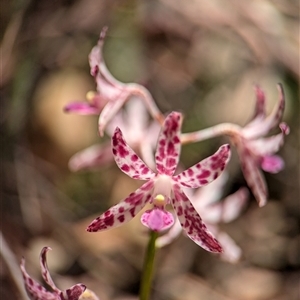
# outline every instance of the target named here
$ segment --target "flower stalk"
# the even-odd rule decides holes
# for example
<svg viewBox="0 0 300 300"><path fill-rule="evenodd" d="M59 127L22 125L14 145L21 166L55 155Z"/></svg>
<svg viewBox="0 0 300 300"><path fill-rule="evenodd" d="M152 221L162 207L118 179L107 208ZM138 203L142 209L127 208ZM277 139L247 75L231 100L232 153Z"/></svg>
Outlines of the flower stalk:
<svg viewBox="0 0 300 300"><path fill-rule="evenodd" d="M156 245L155 247L157 236L158 238L158 232L154 231L150 231L150 237L146 252L146 253L144 261L142 277L140 291L140 300L148 300L150 295L151 286L153 274L154 265L154 261L156 250Z"/></svg>

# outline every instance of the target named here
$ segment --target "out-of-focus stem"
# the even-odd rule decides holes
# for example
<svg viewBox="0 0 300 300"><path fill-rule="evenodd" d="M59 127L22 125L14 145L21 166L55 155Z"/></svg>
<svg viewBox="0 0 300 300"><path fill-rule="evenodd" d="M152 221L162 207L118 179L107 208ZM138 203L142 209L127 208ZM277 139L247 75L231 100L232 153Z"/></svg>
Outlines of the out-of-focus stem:
<svg viewBox="0 0 300 300"><path fill-rule="evenodd" d="M132 94L142 97L143 100L149 111L150 115L162 125L164 121L164 116L160 111L155 102L152 96L148 90L144 87L138 84L130 83L132 84L128 84L128 88L129 86L132 91Z"/></svg>
<svg viewBox="0 0 300 300"><path fill-rule="evenodd" d="M154 259L156 250L155 243L158 236L158 232L151 231L150 233L150 237L146 252L145 258L144 260L143 271L140 290L140 300L148 300L150 295L151 286L153 273L154 265Z"/></svg>
<svg viewBox="0 0 300 300"><path fill-rule="evenodd" d="M28 299L25 289L21 273L20 268L16 261L16 259L14 255L6 241L1 231L0 232L0 253L2 257L6 264L12 278L19 292L21 299L25 300Z"/></svg>
<svg viewBox="0 0 300 300"><path fill-rule="evenodd" d="M232 136L240 132L241 128L238 125L230 123L222 123L202 130L196 131L194 132L181 134L181 143L184 144L192 143L201 141L205 140L222 135Z"/></svg>

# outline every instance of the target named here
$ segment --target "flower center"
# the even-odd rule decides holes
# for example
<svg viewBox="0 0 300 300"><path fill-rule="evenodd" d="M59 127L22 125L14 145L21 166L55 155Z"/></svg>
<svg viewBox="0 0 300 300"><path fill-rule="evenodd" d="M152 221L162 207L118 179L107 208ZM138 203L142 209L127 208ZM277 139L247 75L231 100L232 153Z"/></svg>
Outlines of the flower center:
<svg viewBox="0 0 300 300"><path fill-rule="evenodd" d="M172 188L172 181L170 176L162 175L158 175L155 182L153 194L153 203L154 205L159 207L163 207L169 203L171 190Z"/></svg>
<svg viewBox="0 0 300 300"><path fill-rule="evenodd" d="M97 93L94 91L89 91L88 93L87 91L86 98L89 103L93 103L93 100Z"/></svg>
<svg viewBox="0 0 300 300"><path fill-rule="evenodd" d="M157 206L162 207L160 206L165 206L165 205L167 201L165 201L165 196L161 195L163 194L159 194L155 196L153 200L154 205Z"/></svg>

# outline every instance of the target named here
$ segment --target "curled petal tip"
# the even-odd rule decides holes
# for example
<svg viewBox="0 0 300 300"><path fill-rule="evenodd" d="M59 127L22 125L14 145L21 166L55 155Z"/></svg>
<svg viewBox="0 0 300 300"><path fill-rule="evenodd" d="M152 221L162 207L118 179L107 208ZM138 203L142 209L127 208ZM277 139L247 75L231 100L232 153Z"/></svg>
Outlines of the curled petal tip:
<svg viewBox="0 0 300 300"><path fill-rule="evenodd" d="M52 250L52 248L48 246L47 246L43 247L43 248L41 252L41 255L49 251L50 250Z"/></svg>
<svg viewBox="0 0 300 300"><path fill-rule="evenodd" d="M277 83L277 87L279 91L283 94L284 92L283 85L281 83Z"/></svg>
<svg viewBox="0 0 300 300"><path fill-rule="evenodd" d="M88 232L97 232L98 230L97 225L96 227L93 223L89 225L86 230Z"/></svg>
<svg viewBox="0 0 300 300"><path fill-rule="evenodd" d="M106 35L108 30L108 26L104 26L101 31L100 33L99 42L101 41L101 43L104 39Z"/></svg>
<svg viewBox="0 0 300 300"><path fill-rule="evenodd" d="M228 162L231 156L231 148L229 144L224 144L223 146L222 144L220 151L221 149L221 154L224 156L226 164Z"/></svg>
<svg viewBox="0 0 300 300"><path fill-rule="evenodd" d="M288 135L290 133L290 129L288 125L284 122L281 122L279 126L282 131L285 135Z"/></svg>
<svg viewBox="0 0 300 300"><path fill-rule="evenodd" d="M283 86L280 82L279 84L278 82L277 87L279 93L280 99L284 101L285 99L285 95L284 91Z"/></svg>
<svg viewBox="0 0 300 300"><path fill-rule="evenodd" d="M258 101L263 103L265 100L265 95L263 91L260 86L256 84L254 87L256 94L257 98L257 102Z"/></svg>
<svg viewBox="0 0 300 300"><path fill-rule="evenodd" d="M261 201L259 202L258 203L259 208L260 207L264 207L266 205L267 201Z"/></svg>

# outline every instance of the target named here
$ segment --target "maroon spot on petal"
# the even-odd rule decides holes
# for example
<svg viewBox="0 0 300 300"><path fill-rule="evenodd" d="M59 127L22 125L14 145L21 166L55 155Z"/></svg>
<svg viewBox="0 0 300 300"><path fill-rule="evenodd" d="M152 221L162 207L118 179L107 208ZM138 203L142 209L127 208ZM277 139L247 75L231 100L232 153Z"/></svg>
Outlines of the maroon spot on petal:
<svg viewBox="0 0 300 300"><path fill-rule="evenodd" d="M186 228L188 228L190 225L188 221L189 220L186 220L184 226Z"/></svg>
<svg viewBox="0 0 300 300"><path fill-rule="evenodd" d="M129 211L132 217L136 216L135 215L135 207L134 207L129 210Z"/></svg>
<svg viewBox="0 0 300 300"><path fill-rule="evenodd" d="M197 175L197 178L200 179L206 178L210 176L211 172L208 170L203 170L201 174Z"/></svg>
<svg viewBox="0 0 300 300"><path fill-rule="evenodd" d="M196 163L196 168L201 169L201 164L199 162L197 165Z"/></svg>
<svg viewBox="0 0 300 300"><path fill-rule="evenodd" d="M167 148L167 154L169 155L173 155L175 150L174 144L171 142L169 142Z"/></svg>
<svg viewBox="0 0 300 300"><path fill-rule="evenodd" d="M124 215L120 215L117 219L122 223L123 223L125 219Z"/></svg>
<svg viewBox="0 0 300 300"><path fill-rule="evenodd" d="M119 207L118 211L119 213L123 213L125 209L123 208L125 207Z"/></svg>
<svg viewBox="0 0 300 300"><path fill-rule="evenodd" d="M123 170L125 172L129 172L130 168L127 164L123 164L125 165L122 165L121 170Z"/></svg>
<svg viewBox="0 0 300 300"><path fill-rule="evenodd" d="M109 211L108 209L104 214L105 217L110 215L111 213L110 209ZM101 218L99 217L96 219L98 220Z"/></svg>
<svg viewBox="0 0 300 300"><path fill-rule="evenodd" d="M159 172L163 173L164 172L164 168L162 164L159 164L157 163L156 167Z"/></svg>
<svg viewBox="0 0 300 300"><path fill-rule="evenodd" d="M208 181L206 180L201 180L198 182L202 185L204 185L208 183Z"/></svg>
<svg viewBox="0 0 300 300"><path fill-rule="evenodd" d="M120 145L118 148L118 152L121 157L124 158L130 153L124 148L124 147Z"/></svg>
<svg viewBox="0 0 300 300"><path fill-rule="evenodd" d="M33 280L30 278L28 278L28 281L30 285L33 285Z"/></svg>
<svg viewBox="0 0 300 300"><path fill-rule="evenodd" d="M146 166L144 169L143 167L142 174L144 175L148 173L149 171L149 170Z"/></svg>
<svg viewBox="0 0 300 300"><path fill-rule="evenodd" d="M173 158L169 158L166 160L166 164L167 168L169 168L175 166L176 162L177 161Z"/></svg>
<svg viewBox="0 0 300 300"><path fill-rule="evenodd" d="M112 151L115 156L117 154L117 150L114 148L113 147Z"/></svg>
<svg viewBox="0 0 300 300"><path fill-rule="evenodd" d="M193 176L194 175L194 171L192 169L188 169L188 174L189 176Z"/></svg>
<svg viewBox="0 0 300 300"><path fill-rule="evenodd" d="M177 215L180 216L183 214L183 210L181 206L179 206L177 210Z"/></svg>
<svg viewBox="0 0 300 300"><path fill-rule="evenodd" d="M173 139L173 143L178 144L176 143L180 143L180 138L179 140L178 136L175 136Z"/></svg>
<svg viewBox="0 0 300 300"><path fill-rule="evenodd" d="M213 157L212 155L210 159L213 161L214 161L218 160L218 156L217 155L213 155Z"/></svg>
<svg viewBox="0 0 300 300"><path fill-rule="evenodd" d="M163 138L162 141L161 139L159 143L161 146L165 146L166 142Z"/></svg>
<svg viewBox="0 0 300 300"><path fill-rule="evenodd" d="M113 214L109 216L104 219L104 221L105 225L109 226L113 226L114 222L114 215Z"/></svg>
<svg viewBox="0 0 300 300"><path fill-rule="evenodd" d="M138 160L138 156L135 154L134 153L131 157L131 160L134 162Z"/></svg>
<svg viewBox="0 0 300 300"><path fill-rule="evenodd" d="M216 172L215 174L214 172L214 177L213 175L214 180L220 175Z"/></svg>
<svg viewBox="0 0 300 300"><path fill-rule="evenodd" d="M118 140L115 135L114 137L113 135L112 140L113 145L115 148L118 144Z"/></svg>

